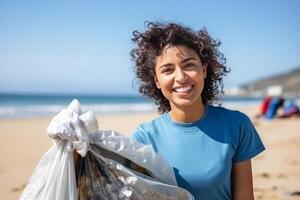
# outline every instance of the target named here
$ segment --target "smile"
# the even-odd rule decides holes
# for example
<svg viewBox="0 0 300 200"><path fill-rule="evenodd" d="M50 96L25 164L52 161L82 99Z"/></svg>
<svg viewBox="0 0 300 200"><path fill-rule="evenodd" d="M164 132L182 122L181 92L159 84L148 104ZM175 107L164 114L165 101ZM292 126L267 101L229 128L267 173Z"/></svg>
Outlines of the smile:
<svg viewBox="0 0 300 200"><path fill-rule="evenodd" d="M190 86L179 87L172 89L177 93L183 94L188 93L192 90L193 86L192 85Z"/></svg>

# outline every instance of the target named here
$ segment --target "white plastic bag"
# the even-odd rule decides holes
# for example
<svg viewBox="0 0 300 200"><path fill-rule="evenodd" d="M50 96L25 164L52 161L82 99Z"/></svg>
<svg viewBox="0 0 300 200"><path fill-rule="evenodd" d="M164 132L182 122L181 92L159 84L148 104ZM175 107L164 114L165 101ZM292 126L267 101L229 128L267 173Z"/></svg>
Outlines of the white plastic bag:
<svg viewBox="0 0 300 200"><path fill-rule="evenodd" d="M77 193L75 177L74 164L72 152L69 151L66 147L66 142L61 142L57 143L48 150L43 156L38 165L34 171L32 176L20 197L20 199L29 200L59 200L57 199L66 200L73 200L77 199Z"/></svg>
<svg viewBox="0 0 300 200"><path fill-rule="evenodd" d="M50 137L54 139L54 145L44 155L38 165L20 197L20 200L74 200L101 199L109 200L120 199L125 200L134 199L153 199L160 200L173 199L192 200L193 198L191 194L185 190L176 186L177 185L174 173L172 169L159 154L155 153L150 145L144 145L113 131L98 131L98 126L97 121L92 112L81 114L80 105L78 101L74 100L67 109L62 110L58 115L53 118L47 130ZM82 156L78 163L75 174L73 155L73 150L75 150Z"/></svg>

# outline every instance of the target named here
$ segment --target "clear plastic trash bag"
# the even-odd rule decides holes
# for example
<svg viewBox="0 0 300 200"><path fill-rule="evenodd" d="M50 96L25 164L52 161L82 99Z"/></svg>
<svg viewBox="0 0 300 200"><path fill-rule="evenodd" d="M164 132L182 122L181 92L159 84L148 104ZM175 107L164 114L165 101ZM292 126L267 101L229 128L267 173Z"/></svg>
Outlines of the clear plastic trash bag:
<svg viewBox="0 0 300 200"><path fill-rule="evenodd" d="M159 154L155 153L150 145L144 145L137 142L114 131L99 131L97 121L92 112L82 114L80 108L80 103L74 99L67 109L62 110L58 115L53 118L47 130L48 134L54 140L54 145L44 154L21 195L19 200L110 200L153 200L168 200L166 199L194 200L193 196L187 191L177 186L176 180L173 170ZM81 155L75 166L74 163L73 151L77 152Z"/></svg>

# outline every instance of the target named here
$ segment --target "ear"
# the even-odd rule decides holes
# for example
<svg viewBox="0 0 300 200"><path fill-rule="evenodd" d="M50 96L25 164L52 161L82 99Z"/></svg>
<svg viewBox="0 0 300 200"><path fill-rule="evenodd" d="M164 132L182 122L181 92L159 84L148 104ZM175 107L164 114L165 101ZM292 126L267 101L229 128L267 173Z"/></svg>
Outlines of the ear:
<svg viewBox="0 0 300 200"><path fill-rule="evenodd" d="M154 75L154 80L157 88L160 89L161 89L160 84L157 79L156 75Z"/></svg>
<svg viewBox="0 0 300 200"><path fill-rule="evenodd" d="M202 65L203 71L204 80L207 76L207 63L206 63Z"/></svg>

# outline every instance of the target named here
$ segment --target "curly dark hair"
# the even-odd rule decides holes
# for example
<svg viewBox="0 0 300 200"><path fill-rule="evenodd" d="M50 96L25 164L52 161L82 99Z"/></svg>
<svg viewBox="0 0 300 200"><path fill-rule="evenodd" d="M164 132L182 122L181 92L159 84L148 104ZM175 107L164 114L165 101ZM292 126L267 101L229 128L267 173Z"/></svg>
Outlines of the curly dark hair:
<svg viewBox="0 0 300 200"><path fill-rule="evenodd" d="M138 46L131 51L131 57L135 64L135 71L139 86L139 92L155 100L155 104L158 105L158 109L159 113L169 112L171 109L169 101L165 98L160 89L157 88L155 82L155 64L157 56L160 56L165 47L170 45L172 46L183 45L194 50L200 58L203 64L207 64L207 76L204 81L204 88L201 95L202 101L205 105L212 103L217 100L218 94L224 93L223 88L223 78L230 70L225 65L226 60L223 55L218 49L221 43L221 42L210 37L205 27L198 31L194 31L188 27L175 23L146 22L147 31L143 32L134 31L132 41Z"/></svg>

